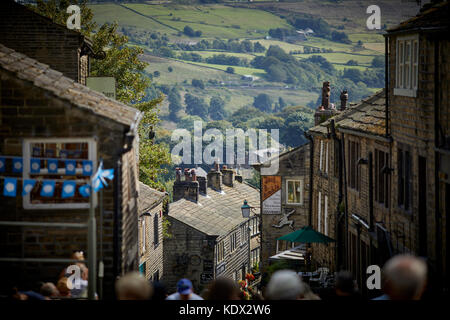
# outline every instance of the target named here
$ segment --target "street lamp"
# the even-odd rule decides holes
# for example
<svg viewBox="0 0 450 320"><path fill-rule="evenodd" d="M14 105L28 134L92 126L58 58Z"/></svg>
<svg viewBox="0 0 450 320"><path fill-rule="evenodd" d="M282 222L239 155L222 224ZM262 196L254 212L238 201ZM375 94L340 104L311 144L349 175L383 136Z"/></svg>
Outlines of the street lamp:
<svg viewBox="0 0 450 320"><path fill-rule="evenodd" d="M247 200L244 200L243 206L241 208L243 218L249 218L250 216L250 212L252 207L248 205L248 204Z"/></svg>

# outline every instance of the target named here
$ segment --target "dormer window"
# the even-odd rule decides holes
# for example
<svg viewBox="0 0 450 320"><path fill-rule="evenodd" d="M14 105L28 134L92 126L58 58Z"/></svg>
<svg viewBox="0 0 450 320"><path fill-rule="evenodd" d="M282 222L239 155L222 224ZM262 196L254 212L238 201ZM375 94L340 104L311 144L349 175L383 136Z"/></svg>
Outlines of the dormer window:
<svg viewBox="0 0 450 320"><path fill-rule="evenodd" d="M398 37L396 44L396 82L394 90L394 95L412 97L416 97L418 85L418 66L419 44L418 35L411 35L413 36Z"/></svg>

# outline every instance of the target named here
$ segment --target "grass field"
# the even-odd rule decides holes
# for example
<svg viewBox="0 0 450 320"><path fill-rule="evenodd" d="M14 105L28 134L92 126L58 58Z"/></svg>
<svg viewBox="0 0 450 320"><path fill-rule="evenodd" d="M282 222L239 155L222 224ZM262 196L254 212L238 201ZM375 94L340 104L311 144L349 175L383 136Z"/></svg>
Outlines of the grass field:
<svg viewBox="0 0 450 320"><path fill-rule="evenodd" d="M325 58L330 62L334 64L336 63L339 64L344 64L348 62L349 60L353 60L357 61L360 66L364 66L368 67L371 63L374 57L374 56L359 55L355 54L345 53L338 52L340 53L333 52L335 53L306 54L304 54L294 55L294 56L300 59L305 59L310 57L314 55L319 55Z"/></svg>
<svg viewBox="0 0 450 320"><path fill-rule="evenodd" d="M259 77L263 76L266 72L262 69L250 68L248 67L230 66L234 68L235 72L235 74L242 75L253 75ZM229 66L224 65L212 64L196 62L192 62L188 61L190 62L185 62L194 65L196 65L219 70L225 71Z"/></svg>
<svg viewBox="0 0 450 320"><path fill-rule="evenodd" d="M163 23L171 26L179 30L183 30L184 26L188 25L194 29L202 31L202 37L211 38L238 38L260 36L266 33L269 28L291 28L286 21L275 15L261 10L256 10L239 8L235 8L219 5L199 5L195 6L171 5L124 4L126 7L137 11L145 15L150 16ZM263 25L260 21L264 21ZM180 19L180 21L175 20Z"/></svg>

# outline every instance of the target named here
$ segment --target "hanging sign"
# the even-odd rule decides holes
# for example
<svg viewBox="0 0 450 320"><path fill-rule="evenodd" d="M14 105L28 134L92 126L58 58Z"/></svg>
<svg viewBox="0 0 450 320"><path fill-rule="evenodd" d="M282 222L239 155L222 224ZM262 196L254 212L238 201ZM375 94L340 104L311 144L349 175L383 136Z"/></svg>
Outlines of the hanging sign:
<svg viewBox="0 0 450 320"><path fill-rule="evenodd" d="M281 176L261 176L262 182L262 214L280 214L281 210Z"/></svg>

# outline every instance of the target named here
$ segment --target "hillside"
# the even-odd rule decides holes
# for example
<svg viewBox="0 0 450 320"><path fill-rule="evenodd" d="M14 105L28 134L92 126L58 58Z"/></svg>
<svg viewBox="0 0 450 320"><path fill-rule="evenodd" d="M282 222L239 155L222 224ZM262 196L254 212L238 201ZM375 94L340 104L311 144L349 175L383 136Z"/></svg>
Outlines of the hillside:
<svg viewBox="0 0 450 320"><path fill-rule="evenodd" d="M383 87L384 75L383 61L384 47L383 30L367 30L366 25L368 1L303 0L286 2L255 1L251 2L229 2L210 4L201 4L190 1L164 3L152 1L130 3L125 1L89 5L94 14L94 20L99 24L117 22L121 32L129 37L129 44L141 47L145 52L142 59L149 63L146 72L153 80L153 87L149 89L149 96L153 98L158 90L167 96L160 109L164 127L172 129L184 125L197 116L205 121L226 120L225 126L236 123L236 112L245 107L255 107L264 113L261 124L287 106L306 105L316 108L322 81L329 80L332 86L331 102L337 103L339 90L349 89L349 101L356 101ZM414 2L383 0L376 3L381 7L383 29L415 14L418 8ZM308 26L313 26L314 31L304 36L298 34ZM212 97L220 97L220 104L213 106ZM308 119L312 119L313 110L309 109ZM217 106L221 108L218 112L214 111Z"/></svg>

